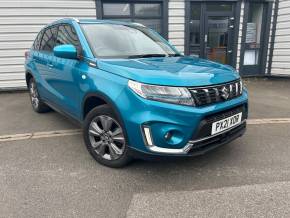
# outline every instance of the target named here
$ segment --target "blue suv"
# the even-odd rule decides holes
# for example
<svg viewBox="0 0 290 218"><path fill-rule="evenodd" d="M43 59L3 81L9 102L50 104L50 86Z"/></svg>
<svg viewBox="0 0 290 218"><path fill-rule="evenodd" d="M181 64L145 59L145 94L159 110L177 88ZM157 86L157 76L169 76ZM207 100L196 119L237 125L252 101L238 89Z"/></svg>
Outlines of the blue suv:
<svg viewBox="0 0 290 218"><path fill-rule="evenodd" d="M243 135L245 131L248 108L248 95L239 75L232 67L193 57L184 56L157 33L141 24L87 19L82 20L72 19L62 19L48 25L39 32L31 49L25 55L26 80L30 93L33 110L40 113L53 109L71 118L81 125L86 146L92 157L100 163L112 167L122 167L129 163L132 158L137 156L160 157L193 156L202 154Z"/></svg>

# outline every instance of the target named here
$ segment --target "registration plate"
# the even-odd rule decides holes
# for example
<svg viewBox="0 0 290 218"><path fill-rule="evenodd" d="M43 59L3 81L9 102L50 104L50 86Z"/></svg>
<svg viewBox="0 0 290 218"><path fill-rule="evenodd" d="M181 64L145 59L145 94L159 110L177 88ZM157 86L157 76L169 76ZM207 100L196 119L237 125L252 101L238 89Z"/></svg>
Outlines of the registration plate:
<svg viewBox="0 0 290 218"><path fill-rule="evenodd" d="M242 112L237 114L236 114L227 118L217 121L212 124L212 129L211 134L213 135L222 132L235 126L236 126L241 123L242 116Z"/></svg>

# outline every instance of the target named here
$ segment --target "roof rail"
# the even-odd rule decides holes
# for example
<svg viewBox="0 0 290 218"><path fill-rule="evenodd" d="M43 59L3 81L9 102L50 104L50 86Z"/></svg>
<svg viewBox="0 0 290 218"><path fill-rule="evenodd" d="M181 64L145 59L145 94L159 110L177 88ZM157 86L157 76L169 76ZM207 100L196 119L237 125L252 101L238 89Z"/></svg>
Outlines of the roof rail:
<svg viewBox="0 0 290 218"><path fill-rule="evenodd" d="M79 23L79 19L72 17L69 17L65 18L61 18L55 21L68 20L66 19L71 19L77 22L78 23Z"/></svg>
<svg viewBox="0 0 290 218"><path fill-rule="evenodd" d="M79 19L75 18L70 18L72 19L78 23L79 23Z"/></svg>
<svg viewBox="0 0 290 218"><path fill-rule="evenodd" d="M144 25L140 23L134 22L131 24L133 24L137 26L146 27L145 25Z"/></svg>

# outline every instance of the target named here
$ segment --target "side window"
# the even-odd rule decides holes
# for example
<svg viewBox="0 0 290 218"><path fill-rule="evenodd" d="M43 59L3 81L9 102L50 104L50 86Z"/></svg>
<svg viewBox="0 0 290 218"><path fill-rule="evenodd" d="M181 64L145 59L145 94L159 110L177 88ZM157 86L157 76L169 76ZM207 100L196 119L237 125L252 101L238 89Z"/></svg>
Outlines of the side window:
<svg viewBox="0 0 290 218"><path fill-rule="evenodd" d="M40 42L41 44L41 39L43 34L43 30L39 32L33 44L32 49L35 50L39 50Z"/></svg>
<svg viewBox="0 0 290 218"><path fill-rule="evenodd" d="M75 46L77 50L78 51L80 52L82 48L81 49L81 45L75 30L71 25L60 25L58 29L58 32L56 42L56 46L58 45L67 44L71 44Z"/></svg>
<svg viewBox="0 0 290 218"><path fill-rule="evenodd" d="M43 51L47 51L52 52L53 48L54 48L55 40L57 32L57 27L53 27L46 29L44 32L41 42L39 50Z"/></svg>

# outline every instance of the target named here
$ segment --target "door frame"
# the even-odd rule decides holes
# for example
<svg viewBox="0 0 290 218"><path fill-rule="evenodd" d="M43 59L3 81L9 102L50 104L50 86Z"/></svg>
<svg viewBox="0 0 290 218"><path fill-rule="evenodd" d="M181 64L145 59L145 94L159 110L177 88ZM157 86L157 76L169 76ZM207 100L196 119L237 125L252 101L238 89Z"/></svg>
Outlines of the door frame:
<svg viewBox="0 0 290 218"><path fill-rule="evenodd" d="M219 16L225 15L225 13L223 12L206 12L206 3L220 2L220 3L224 2L225 3L232 3L233 5L233 12L234 22L233 39L231 43L232 45L232 50L231 61L230 65L235 68L237 63L238 39L239 31L240 19L241 1L237 0L188 0L186 1L185 2L185 38L184 36L185 44L185 55L189 55L189 39L190 29L191 7L192 3L200 3L201 5L200 29L200 39L204 39L205 35L205 21L207 14L211 14L209 15L215 14ZM205 55L204 54L205 50L204 44L205 45L204 41L200 46L201 54Z"/></svg>
<svg viewBox="0 0 290 218"><path fill-rule="evenodd" d="M269 38L270 30L271 18L272 14L273 2L269 1L253 0L251 2L247 1L245 2L244 11L243 24L242 28L243 28L242 32L241 47L239 69L241 75L246 76L262 76L266 74L267 55L268 51ZM249 13L249 4L252 3L259 3L263 4L263 18L266 18L266 20L263 20L262 27L264 34L263 40L261 41L260 52L259 66L256 67L255 71L257 71L257 73L250 73L246 72L247 68L243 65L244 59L244 53L246 49L245 40L246 40L247 24Z"/></svg>

